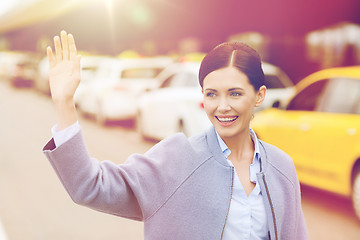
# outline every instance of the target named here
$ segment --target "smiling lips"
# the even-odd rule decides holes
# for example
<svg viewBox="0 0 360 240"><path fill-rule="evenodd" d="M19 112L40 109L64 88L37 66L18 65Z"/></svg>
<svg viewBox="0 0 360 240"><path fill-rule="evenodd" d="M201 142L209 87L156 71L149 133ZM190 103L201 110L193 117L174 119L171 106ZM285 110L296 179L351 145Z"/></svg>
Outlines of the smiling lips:
<svg viewBox="0 0 360 240"><path fill-rule="evenodd" d="M215 117L218 121L220 125L226 127L232 125L238 117L239 116L215 116Z"/></svg>

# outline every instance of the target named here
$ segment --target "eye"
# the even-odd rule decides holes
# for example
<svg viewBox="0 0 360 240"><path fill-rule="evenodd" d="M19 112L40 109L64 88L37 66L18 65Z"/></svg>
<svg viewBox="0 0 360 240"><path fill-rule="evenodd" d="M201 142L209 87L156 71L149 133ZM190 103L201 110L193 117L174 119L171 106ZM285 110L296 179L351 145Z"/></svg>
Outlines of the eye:
<svg viewBox="0 0 360 240"><path fill-rule="evenodd" d="M237 97L244 95L243 94L239 92L232 92L231 91L230 96Z"/></svg>
<svg viewBox="0 0 360 240"><path fill-rule="evenodd" d="M213 92L207 92L206 95L208 97L215 97L215 93Z"/></svg>

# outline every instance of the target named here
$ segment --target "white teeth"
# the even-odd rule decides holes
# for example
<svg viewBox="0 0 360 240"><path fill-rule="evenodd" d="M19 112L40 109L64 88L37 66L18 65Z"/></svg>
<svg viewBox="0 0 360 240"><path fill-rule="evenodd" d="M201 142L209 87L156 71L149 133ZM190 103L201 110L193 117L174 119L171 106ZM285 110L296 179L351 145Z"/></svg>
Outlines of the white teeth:
<svg viewBox="0 0 360 240"><path fill-rule="evenodd" d="M229 122L233 121L237 119L237 117L231 118L223 118L217 117L218 120L222 122Z"/></svg>

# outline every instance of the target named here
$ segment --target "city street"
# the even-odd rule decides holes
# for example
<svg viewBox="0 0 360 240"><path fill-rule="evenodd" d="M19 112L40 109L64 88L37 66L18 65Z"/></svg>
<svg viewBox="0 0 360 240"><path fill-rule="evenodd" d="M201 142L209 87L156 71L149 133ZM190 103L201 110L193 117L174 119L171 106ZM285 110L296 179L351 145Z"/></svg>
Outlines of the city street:
<svg viewBox="0 0 360 240"><path fill-rule="evenodd" d="M0 80L0 225L0 240L2 240L1 231L2 227L8 240L62 240L66 239L89 240L101 239L112 240L118 239L131 240L143 239L143 223L100 213L74 204L67 194L41 150L43 146L51 136L51 127L56 123L56 115L49 97L42 95L31 89L13 89L5 80ZM311 240L360 240L360 224L356 219L349 200L303 186L303 208ZM117 163L123 163L131 153L143 153L155 143L143 140L134 129L119 125L115 125L104 127L92 120L78 116L90 154L100 160L109 159Z"/></svg>

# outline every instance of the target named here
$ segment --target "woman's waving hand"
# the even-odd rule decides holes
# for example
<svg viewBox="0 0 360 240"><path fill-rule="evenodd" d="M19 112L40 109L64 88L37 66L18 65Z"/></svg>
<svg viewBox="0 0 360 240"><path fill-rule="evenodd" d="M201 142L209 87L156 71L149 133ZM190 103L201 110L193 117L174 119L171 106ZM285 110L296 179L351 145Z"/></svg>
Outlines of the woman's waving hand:
<svg viewBox="0 0 360 240"><path fill-rule="evenodd" d="M49 74L49 81L51 92L53 102L54 102L57 114L58 124L58 130L61 130L69 126L77 121L76 111L73 98L76 90L80 82L81 77L80 74L80 62L81 56L78 55L73 35L69 34L62 30L60 36L54 36L55 55L50 45L47 49L47 57L48 55L50 69Z"/></svg>

